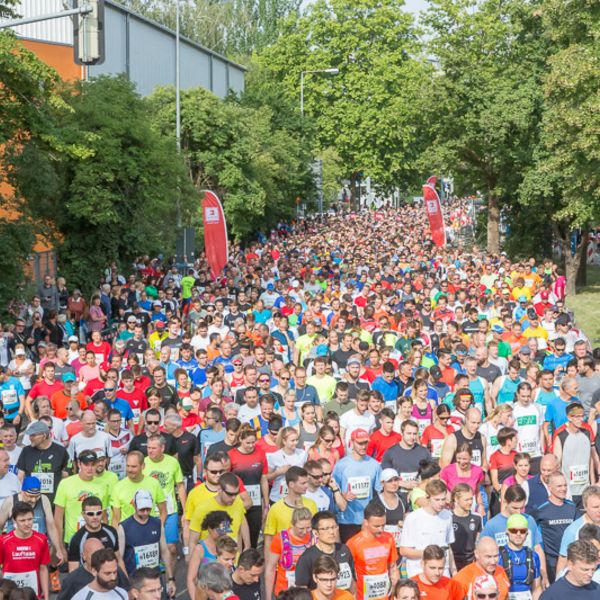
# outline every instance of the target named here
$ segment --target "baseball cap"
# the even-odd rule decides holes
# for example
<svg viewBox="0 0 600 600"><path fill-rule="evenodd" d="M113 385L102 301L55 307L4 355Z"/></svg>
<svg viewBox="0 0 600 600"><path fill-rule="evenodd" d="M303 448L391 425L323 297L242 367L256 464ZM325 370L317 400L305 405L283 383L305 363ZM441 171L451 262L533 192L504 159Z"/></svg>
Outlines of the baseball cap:
<svg viewBox="0 0 600 600"><path fill-rule="evenodd" d="M162 302L158 300L157 300L153 302L153 306L163 307L162 306Z"/></svg>
<svg viewBox="0 0 600 600"><path fill-rule="evenodd" d="M498 590L498 586L494 577L488 574L481 575L476 577L473 583L473 591L476 592L489 589Z"/></svg>
<svg viewBox="0 0 600 600"><path fill-rule="evenodd" d="M536 311L534 310L536 309L528 309L527 312L527 316L529 320L534 320L538 319L538 316Z"/></svg>
<svg viewBox="0 0 600 600"><path fill-rule="evenodd" d="M62 382L72 382L76 381L76 378L74 373L70 372L67 372L62 375Z"/></svg>
<svg viewBox="0 0 600 600"><path fill-rule="evenodd" d="M529 528L529 523L525 517L522 514L518 513L510 516L507 520L506 529L518 528Z"/></svg>
<svg viewBox="0 0 600 600"><path fill-rule="evenodd" d="M354 430L351 435L351 441L363 442L369 440L369 435L367 431L361 428Z"/></svg>
<svg viewBox="0 0 600 600"><path fill-rule="evenodd" d="M266 287L266 289L270 291L274 290L274 285L272 283L268 283Z"/></svg>
<svg viewBox="0 0 600 600"><path fill-rule="evenodd" d="M520 297L519 295L518 301L521 303L526 303L527 301L527 300L526 296L522 295Z"/></svg>
<svg viewBox="0 0 600 600"><path fill-rule="evenodd" d="M33 435L44 434L49 434L50 430L47 424L41 421L36 421L38 422L33 423L29 426L25 432L25 434L29 436Z"/></svg>
<svg viewBox="0 0 600 600"><path fill-rule="evenodd" d="M429 370L430 374L434 379L438 379L441 378L442 374L440 367L436 365L432 365Z"/></svg>
<svg viewBox="0 0 600 600"><path fill-rule="evenodd" d="M557 317L556 322L557 325L568 325L570 322L570 318L567 314L563 313Z"/></svg>
<svg viewBox="0 0 600 600"><path fill-rule="evenodd" d="M15 351L15 355L18 356L23 356L26 354L24 349L22 348L17 348Z"/></svg>
<svg viewBox="0 0 600 600"><path fill-rule="evenodd" d="M524 346L520 348L519 352L524 355L530 355L531 353L531 348L528 346Z"/></svg>
<svg viewBox="0 0 600 600"><path fill-rule="evenodd" d="M243 358L239 355L237 355L232 358L232 363L235 364L243 364Z"/></svg>
<svg viewBox="0 0 600 600"><path fill-rule="evenodd" d="M549 292L546 290L542 290L540 293L540 295L541 299L545 300L549 299Z"/></svg>
<svg viewBox="0 0 600 600"><path fill-rule="evenodd" d="M37 494L41 493L41 482L37 477L33 476L28 476L23 479L22 485L22 491L32 494Z"/></svg>
<svg viewBox="0 0 600 600"><path fill-rule="evenodd" d="M127 318L127 322L130 323L135 323L137 322L137 318L135 316L131 315Z"/></svg>
<svg viewBox="0 0 600 600"><path fill-rule="evenodd" d="M83 450L77 457L77 459L80 463L87 464L98 461L98 457L97 453L93 450Z"/></svg>
<svg viewBox="0 0 600 600"><path fill-rule="evenodd" d="M399 478L399 475L396 469L391 468L387 468L382 470L381 475L381 481L383 482L387 482L394 478Z"/></svg>
<svg viewBox="0 0 600 600"><path fill-rule="evenodd" d="M69 337L68 340L69 343L74 342L79 342L77 336L73 335Z"/></svg>
<svg viewBox="0 0 600 600"><path fill-rule="evenodd" d="M155 324L155 328L158 329L164 329L166 325L164 321L156 321Z"/></svg>
<svg viewBox="0 0 600 600"><path fill-rule="evenodd" d="M500 325L497 324L492 327L492 331L499 334L505 332L505 329Z"/></svg>
<svg viewBox="0 0 600 600"><path fill-rule="evenodd" d="M139 509L153 509L153 501L152 496L148 490L140 489L135 493L134 498L134 505Z"/></svg>
<svg viewBox="0 0 600 600"><path fill-rule="evenodd" d="M349 358L347 362L347 366L351 365L352 364L356 364L360 366L361 362L358 358Z"/></svg>

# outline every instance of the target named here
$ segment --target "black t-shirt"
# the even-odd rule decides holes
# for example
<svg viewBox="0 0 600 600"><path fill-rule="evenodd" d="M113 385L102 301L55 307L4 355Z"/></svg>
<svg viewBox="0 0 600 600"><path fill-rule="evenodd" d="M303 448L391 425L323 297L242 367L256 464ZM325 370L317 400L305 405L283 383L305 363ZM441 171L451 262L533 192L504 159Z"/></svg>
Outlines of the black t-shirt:
<svg viewBox="0 0 600 600"><path fill-rule="evenodd" d="M161 387L154 386L154 390L158 392L161 397L161 406L164 410L170 406L177 406L178 397L177 393L174 387L168 384Z"/></svg>
<svg viewBox="0 0 600 600"><path fill-rule="evenodd" d="M499 367L495 365L490 363L487 367L478 366L476 371L476 375L483 378L488 382L492 384L496 379L502 375L502 373Z"/></svg>
<svg viewBox="0 0 600 600"><path fill-rule="evenodd" d="M232 592L239 597L240 600L260 600L261 596L260 582L254 583L249 585L245 584L239 585L234 580L232 587Z"/></svg>
<svg viewBox="0 0 600 600"><path fill-rule="evenodd" d="M84 544L89 539L95 538L101 541L105 548L110 548L116 551L119 551L117 531L111 526L102 523L101 528L98 532L91 532L84 526L76 532L71 539L68 546L68 561L81 563Z"/></svg>
<svg viewBox="0 0 600 600"><path fill-rule="evenodd" d="M451 545L458 571L474 560L474 551L477 537L482 528L482 519L480 515L472 513L464 517L453 514L453 525L455 542Z"/></svg>
<svg viewBox="0 0 600 600"><path fill-rule="evenodd" d="M348 359L355 353L352 349L345 351L340 348L332 354L332 361L336 363L340 369L346 369Z"/></svg>
<svg viewBox="0 0 600 600"><path fill-rule="evenodd" d="M192 434L184 430L183 434L178 437L173 437L176 454L184 476L191 476L194 468L194 456L199 454L200 449L199 445L198 438Z"/></svg>
<svg viewBox="0 0 600 600"><path fill-rule="evenodd" d="M312 590L316 588L312 575L313 565L320 556L332 556L340 568L340 573L338 577L338 588L348 590L351 586L352 582L355 578L355 568L352 555L348 547L344 544L336 543L334 553L328 554L319 549L316 545L311 547L304 551L300 557L296 566L296 586L307 587Z"/></svg>
<svg viewBox="0 0 600 600"><path fill-rule="evenodd" d="M147 340L143 339L138 340L134 338L130 338L126 343L126 349L131 353L138 355L144 355L145 351L149 346Z"/></svg>
<svg viewBox="0 0 600 600"><path fill-rule="evenodd" d="M232 446L228 444L224 441L220 441L210 445L206 453L205 459L210 456L219 451L223 451L227 453L232 449L237 446Z"/></svg>
<svg viewBox="0 0 600 600"><path fill-rule="evenodd" d="M134 437L131 442L129 447L129 451L136 450L140 451L147 457L147 434L144 432ZM176 447L174 441L173 436L165 432L161 432L160 434L165 440L165 454L174 455L176 451Z"/></svg>
<svg viewBox="0 0 600 600"><path fill-rule="evenodd" d="M32 446L25 446L18 457L16 466L18 470L24 471L26 476L38 473L43 473L50 474L44 477L48 484L52 484L52 492L44 492L52 503L53 502L57 487L62 478L62 472L66 470L69 460L68 453L64 447L54 442L45 450L41 450ZM42 490L46 489L42 480Z"/></svg>

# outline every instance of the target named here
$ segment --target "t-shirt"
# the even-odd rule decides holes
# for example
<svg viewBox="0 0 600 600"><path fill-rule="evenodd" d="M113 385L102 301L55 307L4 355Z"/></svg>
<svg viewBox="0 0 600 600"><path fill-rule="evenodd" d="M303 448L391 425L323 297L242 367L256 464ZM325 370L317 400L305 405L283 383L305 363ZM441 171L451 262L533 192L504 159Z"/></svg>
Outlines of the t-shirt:
<svg viewBox="0 0 600 600"><path fill-rule="evenodd" d="M315 545L307 549L300 557L296 566L296 585L309 588L311 590L315 590L316 586L312 576L312 571L313 565L320 556L330 556L335 560L340 569L337 582L337 588L344 590L349 590L354 580L355 569L354 560L349 548L344 544L336 543L333 555L324 552Z"/></svg>
<svg viewBox="0 0 600 600"><path fill-rule="evenodd" d="M261 587L260 582L255 583L251 584L237 584L234 580L232 587L232 592L238 596L239 600L260 600L261 596Z"/></svg>
<svg viewBox="0 0 600 600"><path fill-rule="evenodd" d="M127 477L119 481L114 487L111 493L110 502L111 507L120 509L120 520L121 522L133 515L135 511L132 501L137 491L141 489L149 491L151 494L154 502L154 506L150 516L159 516L157 504L165 501L164 493L157 479L145 475L140 482L134 482Z"/></svg>
<svg viewBox="0 0 600 600"><path fill-rule="evenodd" d="M529 569L527 563L527 549L525 548L516 551L505 545L510 563L510 567L503 562L502 553L500 553L499 560L499 565L503 567L507 573L512 568L510 584L511 582L510 592L523 592L530 591L532 586L526 584ZM533 563L533 578L536 579L540 577L540 559L536 551L531 551Z"/></svg>
<svg viewBox="0 0 600 600"><path fill-rule="evenodd" d="M78 475L74 475L62 480L58 486L55 499L54 504L64 509L64 541L68 544L76 531L85 523L81 514L83 500L92 496L96 497L100 499L104 508L107 508L109 504L109 498L108 491L104 484L94 479L90 481L85 481ZM128 499L131 503L132 496Z"/></svg>
<svg viewBox="0 0 600 600"><path fill-rule="evenodd" d="M121 587L117 587L107 592L97 592L93 590L87 585L74 595L70 600L127 600L128 596L128 592Z"/></svg>
<svg viewBox="0 0 600 600"><path fill-rule="evenodd" d="M476 578L487 573L475 562L474 562L457 571L459 572L452 578L461 585L465 597L471 600L472 596L472 586ZM498 600L507 600L510 583L502 566L497 566L493 576L499 591L499 596Z"/></svg>
<svg viewBox="0 0 600 600"><path fill-rule="evenodd" d="M458 516L453 513L453 526L455 541L452 545L452 549L457 567L459 570L474 560L474 553L476 540L482 529L482 516L472 513L466 516Z"/></svg>
<svg viewBox="0 0 600 600"><path fill-rule="evenodd" d="M348 540L347 544L353 556L356 569L357 581L356 595L359 600L387 600L389 589L389 568L397 563L398 557L394 536L384 531L380 536L376 537L365 531L361 531Z"/></svg>
<svg viewBox="0 0 600 600"><path fill-rule="evenodd" d="M153 461L148 457L145 458L144 467L144 474L158 481L163 491L165 499L167 514L169 515L177 512L177 504L175 492L175 488L176 484L182 483L184 478L178 461L173 457L165 454L160 462Z"/></svg>
<svg viewBox="0 0 600 600"><path fill-rule="evenodd" d="M38 596L42 593L38 574L41 565L48 565L50 561L48 541L45 535L34 531L29 538L22 538L17 536L14 530L0 537L0 561L3 577L14 581L20 587L30 587L38 592Z"/></svg>
<svg viewBox="0 0 600 600"><path fill-rule="evenodd" d="M80 563L82 560L84 543L89 539L99 539L105 548L111 548L118 552L119 549L117 531L112 527L102 523L100 530L96 532L89 531L85 526L78 530L71 540L68 547L68 561Z"/></svg>
<svg viewBox="0 0 600 600"><path fill-rule="evenodd" d="M91 437L84 436L83 432L76 434L71 440L68 447L68 450L71 460L76 460L80 453L85 450L92 450L96 452L99 457L105 457L110 455L110 440L108 434L102 431L96 431L96 433Z"/></svg>
<svg viewBox="0 0 600 600"><path fill-rule="evenodd" d="M229 536L233 539L237 541L238 536L244 517L246 511L243 503L239 495L231 505L225 506L219 504L216 497L211 497L201 504L195 509L190 521L190 530L200 534L199 539L203 539L207 537L209 533L207 530L202 531L201 526L206 515L213 511L223 511L227 513L231 519Z"/></svg>
<svg viewBox="0 0 600 600"><path fill-rule="evenodd" d="M567 556L568 546L575 541L577 541L579 532L582 527L588 523L584 515L569 525L565 530L562 537L560 547L560 556Z"/></svg>
<svg viewBox="0 0 600 600"><path fill-rule="evenodd" d="M273 535L291 527L292 523L292 515L295 508L288 505L284 497L271 506L268 512L263 531L264 535ZM302 504L311 511L312 515L316 514L317 510L316 502L306 497L302 497Z"/></svg>
<svg viewBox="0 0 600 600"><path fill-rule="evenodd" d="M483 481L485 476L483 470L479 467L475 465L471 465L471 472L469 477L460 476L458 473L457 464L453 463L443 468L440 474L440 479L446 483L450 491L460 483L467 483L475 493Z"/></svg>
<svg viewBox="0 0 600 600"><path fill-rule="evenodd" d="M508 537L506 531L506 523L509 518L500 513L487 522L482 532L481 536L494 538L498 546L505 546L508 542ZM542 544L542 538L539 529L534 520L530 515L522 514L527 519L529 526L529 531L526 539L525 544L531 548Z"/></svg>
<svg viewBox="0 0 600 600"><path fill-rule="evenodd" d="M579 518L580 514L576 506L571 502L566 500L560 506L548 501L539 506L532 514L537 523L540 528L544 545L544 550L547 555L554 557L558 557L563 534L569 525Z"/></svg>
<svg viewBox="0 0 600 600"><path fill-rule="evenodd" d="M417 582L421 597L430 600L463 600L464 597L462 587L459 583L454 580L444 576L442 576L438 582L434 584L426 583L418 575L412 578L412 580Z"/></svg>
<svg viewBox="0 0 600 600"><path fill-rule="evenodd" d="M417 481L417 477L420 461L425 460L431 460L431 455L427 449L417 444L408 450L397 444L385 452L381 464L381 469L391 468L395 469L399 474L402 481Z"/></svg>
<svg viewBox="0 0 600 600"><path fill-rule="evenodd" d="M558 580L542 593L540 600L564 600L567 598L570 600L591 600L597 598L600 594L600 584L593 582L585 586L576 586L569 582L566 577L558 579Z"/></svg>
<svg viewBox="0 0 600 600"><path fill-rule="evenodd" d="M54 442L53 441L47 449L40 449L29 446L24 447L17 461L17 469L24 471L26 476L33 475L37 477L41 483L41 491L53 502L56 490L62 478L62 472L65 471L69 460L68 454L65 448Z"/></svg>
<svg viewBox="0 0 600 600"><path fill-rule="evenodd" d="M566 409L570 403L563 400L557 395L550 399L545 408L545 414L544 419L551 424L554 431L563 425L567 422Z"/></svg>
<svg viewBox="0 0 600 600"><path fill-rule="evenodd" d="M18 478L14 473L9 471L4 476L0 477L0 504L7 498L12 496L17 493L21 491L21 483Z"/></svg>
<svg viewBox="0 0 600 600"><path fill-rule="evenodd" d="M291 552L291 563L285 565L287 568L282 565L282 558L284 554L284 543L282 538L283 532L274 536L270 548L271 552L281 557L279 561L278 560L274 592L276 596L283 590L287 589L295 585L295 567L299 558L305 550L313 544L313 538L309 532L302 538L296 538L289 531L286 544L287 550Z"/></svg>

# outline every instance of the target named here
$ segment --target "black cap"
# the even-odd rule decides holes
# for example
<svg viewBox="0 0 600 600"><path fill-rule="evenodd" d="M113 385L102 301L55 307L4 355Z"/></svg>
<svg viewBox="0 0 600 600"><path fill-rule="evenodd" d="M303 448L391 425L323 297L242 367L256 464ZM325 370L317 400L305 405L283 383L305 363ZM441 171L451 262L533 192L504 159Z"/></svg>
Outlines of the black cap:
<svg viewBox="0 0 600 600"><path fill-rule="evenodd" d="M77 460L81 463L87 464L98 461L98 457L97 453L93 450L84 450L77 456Z"/></svg>

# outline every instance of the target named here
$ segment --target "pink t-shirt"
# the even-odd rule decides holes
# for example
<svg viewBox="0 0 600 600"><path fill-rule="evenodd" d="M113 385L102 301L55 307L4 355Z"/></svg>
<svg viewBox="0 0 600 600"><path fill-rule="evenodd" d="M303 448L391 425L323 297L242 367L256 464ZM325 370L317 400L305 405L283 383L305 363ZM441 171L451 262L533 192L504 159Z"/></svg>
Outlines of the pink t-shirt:
<svg viewBox="0 0 600 600"><path fill-rule="evenodd" d="M444 481L448 487L450 491L459 483L467 483L475 493L484 479L484 473L482 469L475 465L471 465L471 473L469 477L463 477L458 475L456 462L445 467L440 474L440 479Z"/></svg>

